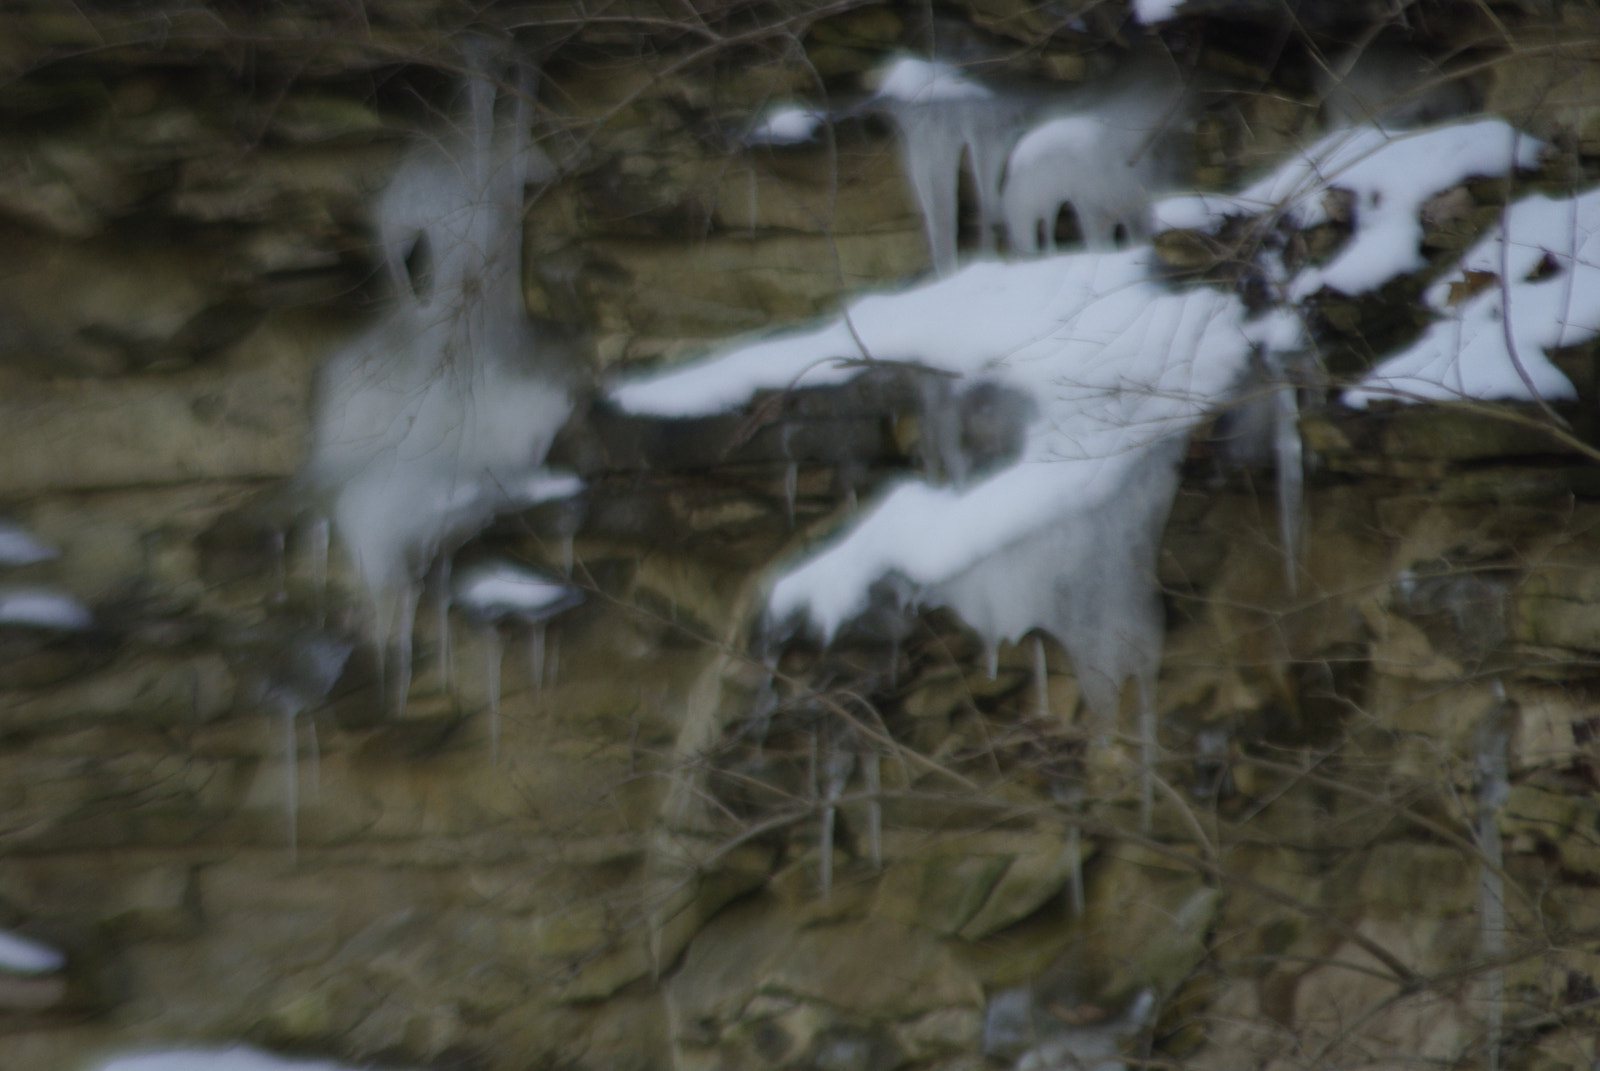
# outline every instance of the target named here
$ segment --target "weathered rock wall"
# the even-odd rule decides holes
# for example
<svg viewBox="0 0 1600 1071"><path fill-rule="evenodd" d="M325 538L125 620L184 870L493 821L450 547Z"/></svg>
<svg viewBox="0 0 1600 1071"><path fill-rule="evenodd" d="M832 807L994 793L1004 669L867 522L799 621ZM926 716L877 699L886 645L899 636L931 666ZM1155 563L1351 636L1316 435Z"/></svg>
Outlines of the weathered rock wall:
<svg viewBox="0 0 1600 1071"><path fill-rule="evenodd" d="M958 622L932 614L901 639L759 659L749 641L765 567L827 529L855 496L923 459L915 400L901 384L794 395L773 409L680 424L629 421L597 404L573 419L555 454L591 482L572 558L587 604L550 626L538 674L509 630L499 751L489 746L485 637L458 626L454 691L434 661L440 630L422 614L417 673L403 714L385 707L373 651L361 647L327 703L291 724L299 772L288 764L282 723L256 697L296 675L295 644L361 631L349 571L319 591L299 466L319 361L380 305L365 212L406 134L437 121L469 15L448 5L391 2L343 9L15 5L4 15L0 193L8 256L0 287L0 514L60 548L60 558L0 573L0 585L55 584L91 606L97 624L82 634L0 627L0 924L66 951L62 975L0 979L0 1066L69 1071L107 1050L240 1039L286 1051L433 1068L812 1068L833 1071L1094 1064L1119 1050L1199 1067L1482 1062L1490 1031L1508 1068L1590 1067L1600 924L1594 701L1600 642L1600 509L1588 353L1565 356L1583 395L1565 434L1531 411L1310 412L1301 429L1314 461L1297 587L1287 590L1269 475L1222 466L1216 443L1193 448L1160 563L1169 621L1154 828L1139 830L1133 748L1094 749L1069 664L1053 646L1006 648L993 680ZM927 44L1044 92L1094 76L1120 47L1170 47L1207 93L1196 130L1196 180L1225 186L1314 126L1317 65L1370 32L1460 68L1473 96L1566 152L1537 182L1578 182L1593 171L1596 18L1576 5L1390 5L1195 3L1155 34L1107 3L1071 10L987 1L950 6L501 6L482 13L543 63L538 130L562 177L529 195L526 286L532 312L567 326L598 375L836 309L843 295L923 273L929 254L887 125L855 116L799 147L741 147L738 135L773 100L797 96L847 109L888 52ZM1358 367L1413 324L1414 281L1379 300L1319 306L1334 367ZM485 544L554 567L573 518L549 507L498 520ZM1478 756L1492 751L1509 735L1511 775L1494 845L1479 837ZM1430 238L1439 257L1464 246L1503 190L1479 188ZM1485 942L1480 882L1503 852L1506 934ZM298 854L288 851L289 777L298 776ZM829 779L837 784L830 853L822 860Z"/></svg>

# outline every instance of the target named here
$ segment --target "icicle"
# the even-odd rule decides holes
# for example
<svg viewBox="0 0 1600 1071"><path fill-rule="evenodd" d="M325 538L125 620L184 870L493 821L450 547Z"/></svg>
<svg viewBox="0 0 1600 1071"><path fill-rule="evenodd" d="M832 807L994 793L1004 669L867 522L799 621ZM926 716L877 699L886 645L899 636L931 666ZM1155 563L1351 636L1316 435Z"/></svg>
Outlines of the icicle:
<svg viewBox="0 0 1600 1071"><path fill-rule="evenodd" d="M280 716L282 720L285 752L285 793L287 817L288 845L292 862L298 862L298 836L297 831L298 809L298 751L295 719L297 715L292 708L284 711Z"/></svg>
<svg viewBox="0 0 1600 1071"><path fill-rule="evenodd" d="M397 612L397 619L394 641L396 669L394 714L398 718L404 716L411 683L415 617L420 594L416 585L408 582L398 586L394 594Z"/></svg>
<svg viewBox="0 0 1600 1071"><path fill-rule="evenodd" d="M557 685L560 668L560 654L559 631L556 635L547 639L547 649L544 682L553 688Z"/></svg>
<svg viewBox="0 0 1600 1071"><path fill-rule="evenodd" d="M1047 660L1042 638L1036 635L1032 643L1032 663L1035 698L1035 714L1039 719L1047 718L1050 713Z"/></svg>
<svg viewBox="0 0 1600 1071"><path fill-rule="evenodd" d="M1153 701L1154 687L1153 682L1147 682L1145 675L1141 674L1135 678L1138 701L1138 725L1140 756L1139 782L1140 786L1140 827L1142 832L1149 833L1151 829L1153 808L1154 770L1156 755L1156 743L1155 739L1156 723Z"/></svg>
<svg viewBox="0 0 1600 1071"><path fill-rule="evenodd" d="M834 832L836 819L836 808L829 802L824 807L822 818L819 867L820 871L819 880L821 895L826 900L831 892Z"/></svg>
<svg viewBox="0 0 1600 1071"><path fill-rule="evenodd" d="M1506 914L1504 901L1503 860L1498 816L1509 795L1508 752L1517 710L1506 698L1503 686L1497 679L1494 685L1500 701L1493 707L1477 730L1474 756L1477 775L1477 837L1482 859L1480 866L1480 953L1491 965L1484 979L1485 1021L1485 1066L1488 1071L1498 1071L1503 1018L1504 968L1495 962L1505 955Z"/></svg>
<svg viewBox="0 0 1600 1071"><path fill-rule="evenodd" d="M879 759L877 754L869 752L862 757L865 786L868 794L867 827L868 842L870 857L874 868L881 870L883 866L881 782Z"/></svg>
<svg viewBox="0 0 1600 1071"><path fill-rule="evenodd" d="M437 566L434 591L435 599L434 608L438 635L437 642L437 659L442 689L448 694L454 694L455 688L452 626L450 618L452 557L447 554L441 556Z"/></svg>
<svg viewBox="0 0 1600 1071"><path fill-rule="evenodd" d="M826 764L826 783L824 792L820 855L820 879L822 896L826 900L831 890L833 850L837 810L836 802L846 786L855 761L854 755L839 748L830 740Z"/></svg>
<svg viewBox="0 0 1600 1071"><path fill-rule="evenodd" d="M898 675L901 651L901 645L902 639L900 630L896 628L891 630L889 659L888 664L890 689L898 688Z"/></svg>
<svg viewBox="0 0 1600 1071"><path fill-rule="evenodd" d="M897 116L903 139L904 166L922 215L933 266L938 274L947 275L954 271L957 263L958 190L960 161L963 143L955 117L946 113L924 110L918 114Z"/></svg>
<svg viewBox="0 0 1600 1071"><path fill-rule="evenodd" d="M758 214L758 204L757 179L754 167L746 168L747 182L748 222L749 238L754 239L757 230Z"/></svg>
<svg viewBox="0 0 1600 1071"><path fill-rule="evenodd" d="M287 562L285 533L282 528L274 528L271 534L271 543L274 559L274 577L275 589L271 602L281 603L287 600Z"/></svg>
<svg viewBox="0 0 1600 1071"><path fill-rule="evenodd" d="M315 622L319 629L325 623L326 609L329 546L331 535L328 517L319 514L312 519L309 540L311 576Z"/></svg>
<svg viewBox="0 0 1600 1071"><path fill-rule="evenodd" d="M546 626L542 623L536 623L530 628L529 661L530 679L534 696L536 700L542 695L545 673L546 643Z"/></svg>
<svg viewBox="0 0 1600 1071"><path fill-rule="evenodd" d="M997 641L991 636L986 635L984 639L985 651L985 668L987 679L992 682L997 678L998 670L998 648Z"/></svg>
<svg viewBox="0 0 1600 1071"><path fill-rule="evenodd" d="M308 717L307 724L307 732L309 743L310 759L311 797L317 800L320 796L320 742L314 717Z"/></svg>
<svg viewBox="0 0 1600 1071"><path fill-rule="evenodd" d="M778 699L775 683L775 658L769 655L764 658L767 671L753 698L752 705L745 722L745 734L753 740L757 756L761 755L770 729L772 716L778 705Z"/></svg>
<svg viewBox="0 0 1600 1071"><path fill-rule="evenodd" d="M1064 859L1068 874L1069 905L1074 917L1081 917L1085 906L1082 868L1081 833L1077 822L1083 799L1083 790L1080 781L1064 777L1053 778L1050 785L1050 795L1068 811L1070 822L1067 831Z"/></svg>
<svg viewBox="0 0 1600 1071"><path fill-rule="evenodd" d="M1068 831L1066 852L1067 850L1069 906L1074 917L1082 917L1085 909L1085 895L1081 855L1081 833L1075 822Z"/></svg>
<svg viewBox="0 0 1600 1071"><path fill-rule="evenodd" d="M783 483L784 489L787 521L789 527L793 528L795 521L795 511L797 491L798 469L797 462L790 460L786 466Z"/></svg>
<svg viewBox="0 0 1600 1071"><path fill-rule="evenodd" d="M1003 217L1001 189L1011 143L1015 133L1014 125L996 114L975 114L969 108L964 127L964 134L977 195L979 220L979 251L992 254L997 248L997 240Z"/></svg>
<svg viewBox="0 0 1600 1071"><path fill-rule="evenodd" d="M491 626L484 631L485 651L485 680L490 716L491 761L497 763L498 759L500 728L499 716L500 712L501 684L500 678L503 647L503 640L497 627Z"/></svg>
<svg viewBox="0 0 1600 1071"><path fill-rule="evenodd" d="M1292 595L1297 592L1298 573L1304 492L1303 449L1298 426L1298 401L1296 387L1290 383L1284 382L1275 389L1273 431L1280 532L1288 590ZM1282 377L1281 366L1273 370Z"/></svg>

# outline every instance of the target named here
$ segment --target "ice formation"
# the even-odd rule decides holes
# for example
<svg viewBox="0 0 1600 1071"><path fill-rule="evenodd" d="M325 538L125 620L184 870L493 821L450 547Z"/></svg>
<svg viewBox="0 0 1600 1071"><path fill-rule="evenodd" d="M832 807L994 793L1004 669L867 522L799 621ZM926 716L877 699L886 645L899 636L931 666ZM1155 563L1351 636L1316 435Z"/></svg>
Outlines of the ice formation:
<svg viewBox="0 0 1600 1071"><path fill-rule="evenodd" d="M527 504L537 494L543 454L573 404L562 376L539 356L548 352L526 314L520 284L521 215L525 183L548 174L548 164L530 141L529 79L519 72L517 92L496 111L496 67L485 44L468 48L468 107L463 125L409 153L374 208L380 251L394 290L393 306L377 325L327 361L319 380L312 450L301 479L331 514L333 527L367 588L379 651L393 642L401 678L394 691L402 703L410 659L410 634L420 582L432 563L453 551L498 512Z"/></svg>
<svg viewBox="0 0 1600 1071"><path fill-rule="evenodd" d="M1228 217L1281 213L1294 227L1303 229L1331 221L1328 191L1342 189L1354 196L1352 236L1326 265L1304 268L1286 283L1286 296L1298 302L1324 288L1355 296L1376 289L1395 277L1427 266L1421 252L1422 226L1419 213L1427 199L1473 177L1496 176L1536 166L1544 145L1499 119L1484 119L1404 133L1389 132L1374 126L1333 132L1237 195L1195 194L1163 199L1153 208L1157 227L1213 230Z"/></svg>
<svg viewBox="0 0 1600 1071"><path fill-rule="evenodd" d="M287 839L292 860L298 857L299 784L297 719L300 715L316 709L324 701L340 679L353 648L352 644L340 637L314 632L295 636L283 648L281 661L273 673L257 681L253 698L260 706L281 719L285 753L285 802L287 821ZM316 740L313 724L310 729L314 749Z"/></svg>
<svg viewBox="0 0 1600 1071"><path fill-rule="evenodd" d="M490 715L491 753L498 756L500 681L503 641L498 627L504 622L525 625L531 632L529 663L535 690L542 684L544 668L544 623L550 618L584 601L582 590L510 561L489 561L476 564L456 575L452 582L451 603L459 611L479 626L484 635L486 655L485 672ZM442 626L448 635L448 620Z"/></svg>
<svg viewBox="0 0 1600 1071"><path fill-rule="evenodd" d="M116 1057L98 1066L97 1071L356 1071L349 1066L326 1060L293 1060L272 1055L244 1045L234 1045L222 1048L182 1048Z"/></svg>
<svg viewBox="0 0 1600 1071"><path fill-rule="evenodd" d="M1474 732L1474 764L1476 773L1477 839L1482 856L1479 876L1480 956L1492 966L1482 981L1486 1007L1487 1067L1497 1068L1505 992L1505 967L1500 961L1506 950L1506 913L1500 816L1510 793L1508 755L1516 729L1517 706L1507 701L1503 685L1498 679L1493 684L1499 700Z"/></svg>
<svg viewBox="0 0 1600 1071"><path fill-rule="evenodd" d="M1000 194L1007 153L1030 108L1029 104L997 92L973 80L948 63L904 57L892 63L882 76L875 100L892 118L900 132L905 170L921 211L935 270L942 275L954 270L957 262L958 184L964 155L969 165L978 202L980 249L992 249L1002 217Z"/></svg>
<svg viewBox="0 0 1600 1071"><path fill-rule="evenodd" d="M848 318L807 333L757 341L680 371L618 386L612 396L625 410L669 416L711 413L743 403L757 390L838 383L860 373L862 357L920 363L972 382L996 382L1032 397L1034 410L1018 461L966 486L904 480L835 542L776 579L767 605L773 619L806 619L826 638L869 607L878 582L893 578L912 603L949 606L991 646L1038 628L1058 638L1072 655L1087 697L1100 712L1112 711L1125 680L1135 678L1149 700L1163 633L1152 583L1155 549L1173 491L1185 433L1228 396L1255 347L1241 301L1214 289L1174 291L1151 279L1149 249L1008 263L979 262L944 280L897 294L867 297L852 305Z"/></svg>
<svg viewBox="0 0 1600 1071"><path fill-rule="evenodd" d="M1569 198L1529 197L1506 208L1500 224L1472 247L1451 270L1431 285L1424 295L1427 305L1442 315L1410 346L1379 364L1358 385L1341 395L1345 404L1359 408L1375 400L1465 399L1564 400L1576 396L1571 383L1546 357L1550 351L1591 340L1600 332L1600 190Z"/></svg>
<svg viewBox="0 0 1600 1071"><path fill-rule="evenodd" d="M1184 121L1183 87L1172 61L1133 62L1103 83L1077 95L1072 113L1050 119L1023 134L1009 154L1001 202L1010 250L1028 255L1055 248L1056 218L1064 205L1072 205L1085 246L1112 249L1120 239L1136 241L1149 235L1149 205L1155 192L1172 188L1179 176L1180 139L1174 130Z"/></svg>
<svg viewBox="0 0 1600 1071"><path fill-rule="evenodd" d="M0 972L31 975L55 972L65 966L66 957L54 948L0 929Z"/></svg>

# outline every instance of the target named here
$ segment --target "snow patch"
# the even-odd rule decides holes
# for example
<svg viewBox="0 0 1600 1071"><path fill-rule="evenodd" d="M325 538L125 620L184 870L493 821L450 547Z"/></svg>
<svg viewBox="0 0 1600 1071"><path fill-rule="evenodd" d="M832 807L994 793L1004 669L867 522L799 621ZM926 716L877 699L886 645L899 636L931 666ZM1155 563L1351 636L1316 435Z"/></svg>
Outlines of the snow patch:
<svg viewBox="0 0 1600 1071"><path fill-rule="evenodd" d="M1152 681L1161 641L1160 609L1153 595L1154 548L1164 522L1185 433L1227 397L1252 352L1243 305L1235 296L1206 288L1175 292L1151 279L1151 251L1140 248L1117 253L1084 254L1010 264L976 263L950 278L903 292L860 299L843 320L803 334L757 341L681 371L621 385L612 395L625 410L668 416L700 415L738 405L758 390L842 382L860 373L868 358L916 363L970 380L995 382L1031 397L1035 407L1019 461L967 487L904 481L836 541L776 580L768 612L776 620L801 617L826 637L869 608L872 592L883 580L898 581L918 603L950 606L991 645L1042 628L1066 645L1098 707L1106 711L1128 676Z"/></svg>
<svg viewBox="0 0 1600 1071"><path fill-rule="evenodd" d="M744 145L753 146L775 146L779 147L803 144L814 139L824 120L824 116L813 108L793 105L781 105L770 109L755 121L743 138Z"/></svg>
<svg viewBox="0 0 1600 1071"><path fill-rule="evenodd" d="M929 104L937 102L988 100L996 96L991 90L966 76L956 67L948 63L901 56L881 72L876 94L881 98L907 104Z"/></svg>
<svg viewBox="0 0 1600 1071"><path fill-rule="evenodd" d="M1371 291L1397 276L1426 267L1420 249L1422 230L1419 211L1429 198L1473 177L1503 175L1514 168L1534 168L1544 145L1495 118L1400 133L1373 127L1335 131L1237 195L1193 194L1161 200L1153 209L1157 227L1214 230L1228 217L1278 212L1298 229L1330 222L1328 191L1338 189L1353 194L1353 234L1329 264L1301 270L1289 284L1288 295L1297 302L1325 288L1354 296Z"/></svg>
<svg viewBox="0 0 1600 1071"><path fill-rule="evenodd" d="M453 604L471 617L485 621L509 618L528 623L544 620L582 602L583 596L579 589L551 578L533 569L512 562L497 561L469 568L458 574L454 586Z"/></svg>
<svg viewBox="0 0 1600 1071"><path fill-rule="evenodd" d="M1186 0L1133 0L1132 11L1135 20L1142 25L1150 26L1169 21L1177 16L1177 11Z"/></svg>
<svg viewBox="0 0 1600 1071"><path fill-rule="evenodd" d="M21 527L0 521L0 567L23 566L54 559L60 555L58 550L39 541Z"/></svg>
<svg viewBox="0 0 1600 1071"><path fill-rule="evenodd" d="M72 596L48 588L0 588L0 625L60 631L79 631L89 628L93 622L93 616L87 608Z"/></svg>
<svg viewBox="0 0 1600 1071"><path fill-rule="evenodd" d="M355 1071L353 1067L326 1060L293 1060L268 1054L244 1045L235 1045L222 1048L182 1048L116 1057L98 1066L97 1071Z"/></svg>
<svg viewBox="0 0 1600 1071"><path fill-rule="evenodd" d="M1343 393L1342 402L1358 409L1375 400L1465 399L1563 400L1575 397L1573 385L1547 358L1548 351L1588 341L1600 333L1600 189L1569 198L1530 197L1506 208L1502 222L1468 251L1454 269L1432 284L1424 295L1425 302L1446 317L1431 324L1417 341L1377 366L1357 386ZM1529 382L1516 370L1519 362Z"/></svg>
<svg viewBox="0 0 1600 1071"><path fill-rule="evenodd" d="M16 974L41 974L55 972L65 966L66 958L62 953L46 945L0 929L0 971Z"/></svg>

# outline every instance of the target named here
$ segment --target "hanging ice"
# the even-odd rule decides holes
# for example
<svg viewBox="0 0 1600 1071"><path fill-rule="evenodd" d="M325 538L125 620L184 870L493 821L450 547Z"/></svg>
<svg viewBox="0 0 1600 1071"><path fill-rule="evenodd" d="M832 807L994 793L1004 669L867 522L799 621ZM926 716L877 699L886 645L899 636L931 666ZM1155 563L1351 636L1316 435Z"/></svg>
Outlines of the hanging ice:
<svg viewBox="0 0 1600 1071"><path fill-rule="evenodd" d="M394 290L393 306L379 324L327 361L318 383L312 450L300 479L332 514L334 528L367 589L379 650L393 642L403 669L409 665L409 631L421 578L438 555L448 554L498 512L525 504L536 491L543 454L572 406L567 386L525 312L520 283L521 212L525 182L548 174L548 164L529 140L531 79L519 68L514 95L496 112L496 88L502 68L481 41L467 47L468 105L463 125L410 152L374 208L382 260Z"/></svg>
<svg viewBox="0 0 1600 1071"><path fill-rule="evenodd" d="M353 648L352 644L341 637L315 632L297 635L280 649L278 663L254 683L252 699L281 720L284 744L286 829L291 859L298 859L299 786L297 720L299 715L316 709L328 696L340 679ZM315 756L315 726L311 730Z"/></svg>
<svg viewBox="0 0 1600 1071"><path fill-rule="evenodd" d="M746 401L755 390L838 383L860 373L862 352L879 359L915 362L971 380L994 381L1032 397L1035 408L1018 462L962 488L904 481L830 546L790 570L771 587L769 614L808 620L826 637L869 607L872 590L885 578L898 578L922 604L948 605L991 645L1042 628L1068 647L1091 704L1108 713L1126 679L1136 677L1148 693L1159 658L1163 624L1153 586L1155 548L1166 516L1186 432L1229 393L1252 351L1240 300L1209 288L1176 292L1151 279L1148 248L1117 253L1076 255L1013 264L977 263L950 278L906 292L862 298L842 321L802 334L758 341L681 371L619 386L612 395L627 410L679 416L714 412Z"/></svg>
<svg viewBox="0 0 1600 1071"><path fill-rule="evenodd" d="M1004 96L972 80L948 63L905 57L894 62L883 73L875 101L890 115L900 132L905 170L922 213L935 271L946 275L956 267L959 177L964 154L969 162L978 204L980 249L992 249L1001 217L1000 188L1007 153L1029 109L1029 103Z"/></svg>
<svg viewBox="0 0 1600 1071"><path fill-rule="evenodd" d="M489 701L491 754L498 757L501 659L504 645L499 629L502 623L520 623L533 630L530 645L530 675L536 689L542 685L545 657L544 622L583 601L582 591L569 584L561 583L516 562L492 561L478 564L458 573L452 582L451 604L480 628L484 634L486 689ZM443 626L448 634L448 621Z"/></svg>
<svg viewBox="0 0 1600 1071"><path fill-rule="evenodd" d="M1571 383L1548 359L1548 352L1590 340L1600 333L1600 189L1562 200L1538 195L1509 206L1502 223L1470 249L1454 269L1437 280L1425 293L1426 304L1444 315L1407 348L1381 363L1341 399L1358 409L1375 400L1468 399L1563 400L1576 396Z"/></svg>
<svg viewBox="0 0 1600 1071"><path fill-rule="evenodd" d="M1330 190L1343 190L1352 195L1352 235L1330 262L1289 272L1271 236L1263 236L1258 257L1262 274L1278 290L1276 296L1298 302L1324 289L1356 295L1374 290L1399 275L1423 268L1421 209L1428 199L1473 176L1493 176L1536 165L1542 145L1499 120L1478 120L1400 134L1374 126L1335 131L1237 195L1193 194L1158 201L1153 213L1156 227L1215 230L1229 217L1279 214L1297 229L1330 222ZM1272 418L1279 487L1280 524L1290 589L1294 590L1303 480L1294 388L1276 360L1267 361L1275 379ZM1281 308L1264 319L1257 335L1267 355L1293 352L1304 347L1304 331L1291 309ZM1358 393L1345 396L1355 405Z"/></svg>
<svg viewBox="0 0 1600 1071"><path fill-rule="evenodd" d="M1009 245L1014 253L1033 254L1054 249L1057 217L1064 205L1072 205L1083 241L1089 248L1114 248L1120 239L1134 242L1149 235L1149 207L1154 194L1176 185L1180 172L1182 138L1178 129L1186 120L1183 83L1170 59L1133 62L1102 84L1075 95L1071 114L1055 117L1030 130L1018 140L1007 159L1002 204Z"/></svg>

